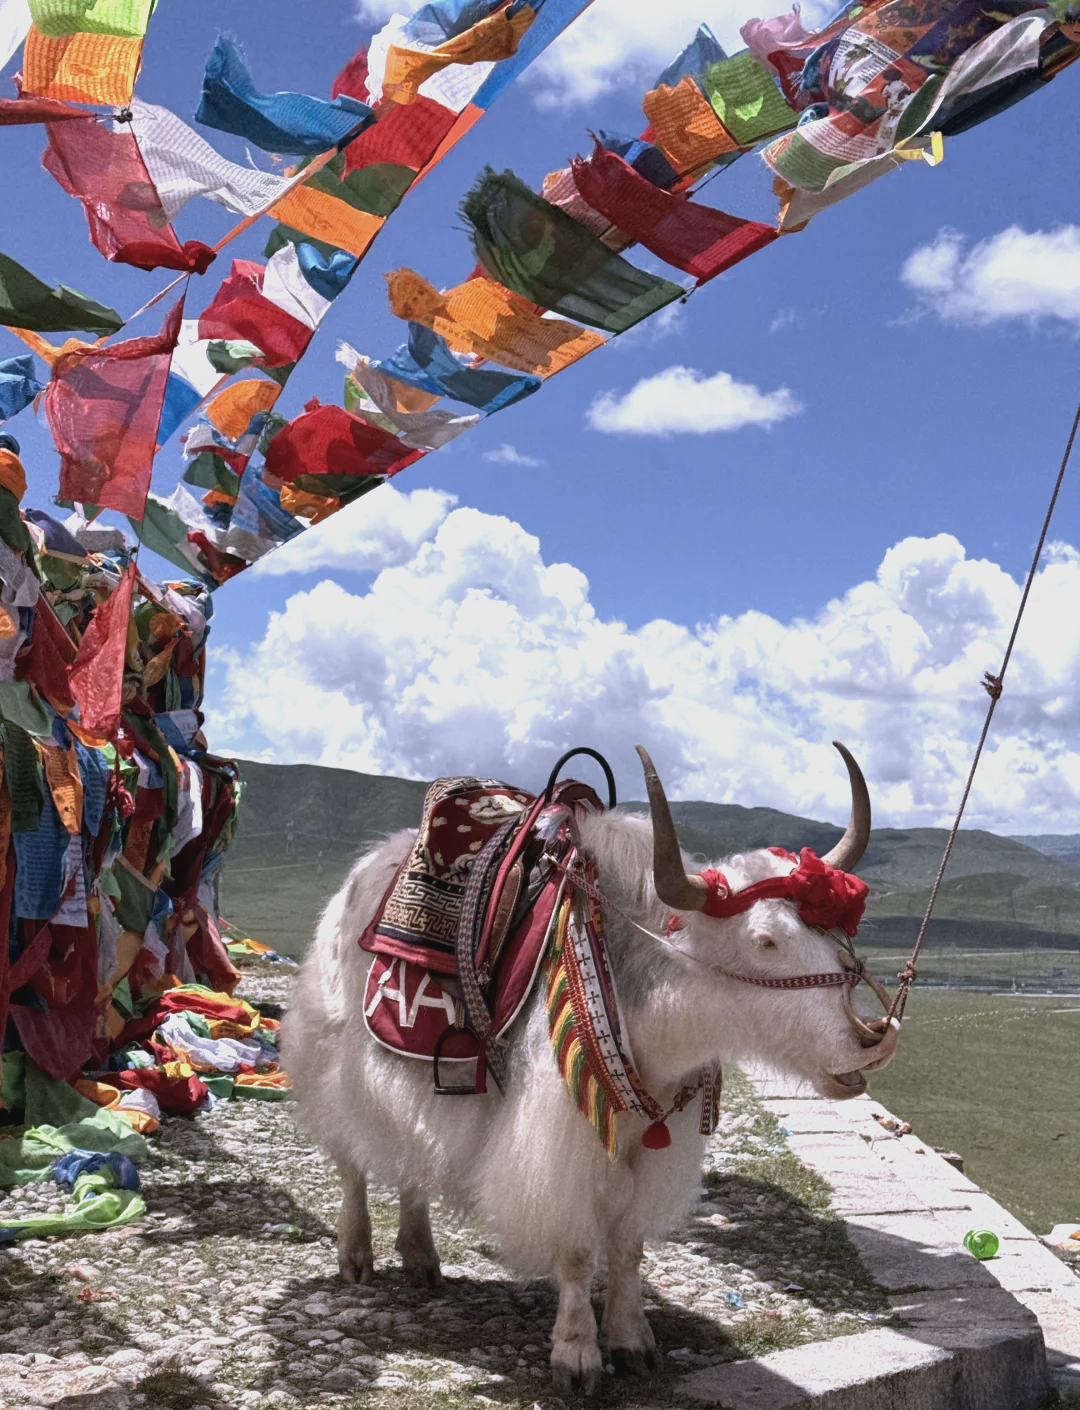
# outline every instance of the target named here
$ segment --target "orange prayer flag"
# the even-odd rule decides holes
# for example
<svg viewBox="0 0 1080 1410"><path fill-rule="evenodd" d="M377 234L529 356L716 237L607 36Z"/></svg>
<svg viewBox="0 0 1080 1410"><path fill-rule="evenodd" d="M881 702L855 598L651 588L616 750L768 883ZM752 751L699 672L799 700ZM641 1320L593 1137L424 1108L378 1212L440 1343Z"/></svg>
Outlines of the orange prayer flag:
<svg viewBox="0 0 1080 1410"><path fill-rule="evenodd" d="M535 11L525 4L512 17L506 8L486 17L460 34L430 50L417 50L404 45L392 44L387 53L382 88L383 98L398 104L409 104L415 102L421 84L451 64L473 64L481 62L498 62L515 55L522 36L535 19Z"/></svg>
<svg viewBox="0 0 1080 1410"><path fill-rule="evenodd" d="M363 256L385 223L385 218L355 209L345 201L327 193L302 184L290 191L270 208L269 214L287 226L340 248L358 257Z"/></svg>
<svg viewBox="0 0 1080 1410"><path fill-rule="evenodd" d="M551 376L605 343L604 336L561 319L541 317L530 303L492 280L477 277L442 294L414 271L403 269L387 275L391 308L397 317L422 324L444 337L454 350L493 360L508 368L542 377Z"/></svg>
<svg viewBox="0 0 1080 1410"><path fill-rule="evenodd" d="M206 407L206 415L213 425L227 438L234 441L239 439L247 429L252 417L273 407L281 392L280 385L269 379L258 378L245 380L231 384L215 397Z"/></svg>
<svg viewBox="0 0 1080 1410"><path fill-rule="evenodd" d="M25 41L23 60L23 88L25 93L72 102L124 106L130 101L139 69L143 38L84 32L52 38L44 35L32 25Z"/></svg>
<svg viewBox="0 0 1080 1410"><path fill-rule="evenodd" d="M674 168L681 173L693 171L727 153L739 150L739 144L725 127L692 77L687 75L674 87L662 85L646 94L641 105L653 130L655 143L664 151Z"/></svg>

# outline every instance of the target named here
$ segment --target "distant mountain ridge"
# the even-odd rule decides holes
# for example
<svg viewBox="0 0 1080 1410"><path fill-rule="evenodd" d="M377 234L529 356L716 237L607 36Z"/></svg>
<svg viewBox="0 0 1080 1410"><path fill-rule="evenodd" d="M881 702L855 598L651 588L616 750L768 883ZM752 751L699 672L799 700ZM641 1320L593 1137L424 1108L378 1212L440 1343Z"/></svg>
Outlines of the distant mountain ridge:
<svg viewBox="0 0 1080 1410"><path fill-rule="evenodd" d="M237 835L224 868L221 893L226 918L285 953L300 954L306 948L322 908L339 887L358 852L378 838L419 821L426 783L311 765L277 765L238 760L245 789ZM961 830L935 910L934 937L939 944L1080 948L1080 836L1007 837L974 829ZM863 944L895 947L911 944L947 837L944 829L875 829L858 872L871 886L871 898L860 934ZM824 854L842 835L838 826L765 808L689 801L672 803L672 813L684 848L704 862L761 846L808 847ZM629 811L647 812L645 803L622 804Z"/></svg>

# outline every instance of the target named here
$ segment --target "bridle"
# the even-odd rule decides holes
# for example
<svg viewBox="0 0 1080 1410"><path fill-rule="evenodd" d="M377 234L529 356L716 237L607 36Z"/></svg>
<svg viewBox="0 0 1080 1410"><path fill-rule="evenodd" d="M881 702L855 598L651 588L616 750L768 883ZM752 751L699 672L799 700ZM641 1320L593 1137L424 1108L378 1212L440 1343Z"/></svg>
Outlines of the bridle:
<svg viewBox="0 0 1080 1410"><path fill-rule="evenodd" d="M673 943L668 936L659 935L643 926L626 911L601 892L574 863L579 855L575 846L569 860L546 853L544 859L565 875L570 882L596 902L619 914L637 929L690 962L730 979L758 987L783 990L796 990L823 987L842 988L841 1001L845 1014L864 1047L874 1047L882 1041L890 1027L899 1027L899 1021L891 1012L892 998L882 984L866 969L864 961L856 955L851 939L841 932L810 926L821 935L838 940L837 959L842 966L840 970L772 978L742 974L704 961ZM882 1004L886 1016L868 1023L855 1012L850 991L861 982L865 982Z"/></svg>

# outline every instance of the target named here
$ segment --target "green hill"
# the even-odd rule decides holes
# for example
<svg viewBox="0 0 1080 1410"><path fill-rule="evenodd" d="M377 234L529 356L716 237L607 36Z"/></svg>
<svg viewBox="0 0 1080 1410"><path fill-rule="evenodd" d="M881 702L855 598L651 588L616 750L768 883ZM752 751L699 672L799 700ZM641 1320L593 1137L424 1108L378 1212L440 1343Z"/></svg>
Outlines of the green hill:
<svg viewBox="0 0 1080 1410"><path fill-rule="evenodd" d="M418 822L425 788L424 783L309 765L276 765L239 761L246 788L237 834L222 876L222 912L232 922L287 954L302 954L323 906L339 887L357 853L376 838ZM933 944L954 947L1080 949L1080 864L1080 837L1010 838L975 829L961 831L935 911ZM871 886L871 899L860 937L862 944L899 950L912 943L947 836L943 829L876 829L858 872ZM769 845L826 852L842 834L838 826L767 809L689 801L672 803L672 811L684 848L702 860L714 861L733 852ZM644 803L627 803L628 811L645 811Z"/></svg>

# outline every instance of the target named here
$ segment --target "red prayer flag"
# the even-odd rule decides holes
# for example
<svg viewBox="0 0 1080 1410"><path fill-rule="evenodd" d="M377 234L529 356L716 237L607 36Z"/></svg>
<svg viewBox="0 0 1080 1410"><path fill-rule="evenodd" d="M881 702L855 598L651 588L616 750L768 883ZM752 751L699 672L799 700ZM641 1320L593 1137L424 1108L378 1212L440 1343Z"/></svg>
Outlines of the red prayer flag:
<svg viewBox="0 0 1080 1410"><path fill-rule="evenodd" d="M334 405L323 406L313 398L305 407L305 411L275 434L266 450L265 471L283 481L292 482L299 476L325 474L350 476L393 475L422 456L424 451L411 449L395 436Z"/></svg>
<svg viewBox="0 0 1080 1410"><path fill-rule="evenodd" d="M87 217L91 241L108 260L148 270L163 268L203 273L216 256L211 249L200 241L187 241L182 247L167 217L129 126L116 132L97 120L87 123L47 123L49 143L41 163L68 193L82 202Z"/></svg>
<svg viewBox="0 0 1080 1410"><path fill-rule="evenodd" d="M84 635L70 674L71 689L80 710L79 723L83 730L102 738L113 738L120 719L125 654L135 578L135 565L130 562L116 590L95 611Z"/></svg>
<svg viewBox="0 0 1080 1410"><path fill-rule="evenodd" d="M94 116L85 110L60 100L44 97L25 96L15 99L0 99L0 125L16 125L76 120L95 122Z"/></svg>
<svg viewBox="0 0 1080 1410"><path fill-rule="evenodd" d="M220 286L212 302L199 318L199 339L245 340L254 344L264 355L267 367L280 367L296 362L303 354L313 336L313 328L294 317L262 294L265 266L251 260L234 260L229 274Z"/></svg>
<svg viewBox="0 0 1080 1410"><path fill-rule="evenodd" d="M389 106L379 113L378 120L345 147L345 174L375 164L397 164L419 171L425 167L457 120L457 115L441 104L427 97L419 97L412 104Z"/></svg>
<svg viewBox="0 0 1080 1410"><path fill-rule="evenodd" d="M22 674L60 710L70 711L74 703L68 673L76 654L74 645L43 594L37 602L30 650Z"/></svg>
<svg viewBox="0 0 1080 1410"><path fill-rule="evenodd" d="M620 157L597 143L591 160L576 158L572 161L573 180L584 201L632 239L668 263L696 277L702 284L779 237L774 226L737 218L717 209L700 205L655 186Z"/></svg>
<svg viewBox="0 0 1080 1410"><path fill-rule="evenodd" d="M345 147L345 174L375 164L403 165L419 172L424 168L457 120L457 115L441 104L427 97L418 97L412 104L400 105L385 103L380 108L378 120ZM343 94L362 102L370 101L367 86L368 64L366 50L360 50L334 79L332 98Z"/></svg>
<svg viewBox="0 0 1080 1410"><path fill-rule="evenodd" d="M178 339L183 311L182 297L169 313L159 334L107 346L85 346L60 355L52 366L52 379L44 394L44 407L53 438L61 456L60 493L64 498L114 509L141 520L150 483L158 430L172 353Z"/></svg>

